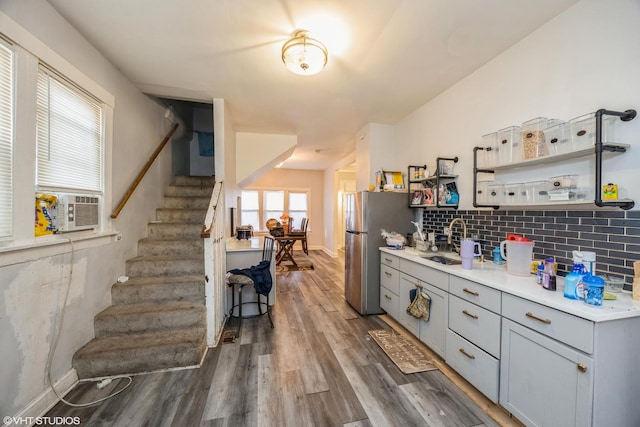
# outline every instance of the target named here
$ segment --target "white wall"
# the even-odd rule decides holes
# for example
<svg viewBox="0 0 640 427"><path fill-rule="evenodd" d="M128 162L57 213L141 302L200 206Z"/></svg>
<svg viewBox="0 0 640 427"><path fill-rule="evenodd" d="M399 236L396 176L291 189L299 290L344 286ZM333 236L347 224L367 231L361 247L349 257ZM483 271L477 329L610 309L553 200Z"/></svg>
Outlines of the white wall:
<svg viewBox="0 0 640 427"><path fill-rule="evenodd" d="M170 152L167 148L150 170L119 217L113 221L113 228L122 232L123 240L96 246L77 244L72 255L70 245L53 245L38 251L2 252L0 256L0 361L0 414L7 416L15 415L48 389L45 366L66 291L70 285L69 305L66 311L61 337L52 367L52 375L54 382L70 371L72 354L93 337L93 317L111 303L110 289L116 278L124 273L126 259L135 255L137 242L145 233L148 220L154 218L155 211L171 178ZM167 132L169 125L164 118L164 109L141 93L43 0L0 1L0 10L115 97L112 161L113 204L117 203L148 158ZM31 141L17 140L15 144L30 144Z"/></svg>
<svg viewBox="0 0 640 427"><path fill-rule="evenodd" d="M402 163L402 157L400 157L395 143L401 140L396 140L394 136L395 131L394 126L376 123L369 123L357 132L355 141L356 149L355 153L356 169L356 187L357 191L367 191L369 186L376 183L376 178L375 173L380 170L393 171L401 171L406 169L406 165Z"/></svg>
<svg viewBox="0 0 640 427"><path fill-rule="evenodd" d="M243 188L251 184L263 174L291 156L297 144L297 135L266 134L246 132L237 132L236 137L236 174L235 179L237 184Z"/></svg>
<svg viewBox="0 0 640 427"><path fill-rule="evenodd" d="M602 108L623 111L629 108L640 109L640 50L637 45L640 38L640 3L636 0L618 0L611 2L584 0L533 32L526 38L401 121L396 127L395 140L404 147L397 153L405 165L426 161L429 167L433 169L437 155L461 157L455 171L460 175L461 208L472 209L472 148L480 144L482 135L541 116L566 120ZM637 151L640 147L640 118L621 125L622 136L620 142L633 144L628 154L605 161L606 180L620 184L622 196L640 200L640 189L637 185L639 167ZM555 175L573 172L582 174L581 183L592 186L591 161L583 160L541 169L522 177L523 180L544 179Z"/></svg>

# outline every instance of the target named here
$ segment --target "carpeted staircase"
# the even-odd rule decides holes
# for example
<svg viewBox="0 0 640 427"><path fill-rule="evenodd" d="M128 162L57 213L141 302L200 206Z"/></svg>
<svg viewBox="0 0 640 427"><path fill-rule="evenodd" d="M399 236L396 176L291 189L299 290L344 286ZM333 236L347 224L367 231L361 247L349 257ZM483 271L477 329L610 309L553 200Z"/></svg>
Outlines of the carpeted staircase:
<svg viewBox="0 0 640 427"><path fill-rule="evenodd" d="M206 322L205 309L203 243L200 232L215 181L212 177L187 177L181 176L168 188L163 208L157 209L156 220L148 224L148 237L138 242L138 256L126 261L126 274L129 278L127 282L114 284L112 288L112 305L94 317L95 338L75 353L72 363L80 378L90 378L130 373L138 373L170 368L198 365L206 347Z"/></svg>

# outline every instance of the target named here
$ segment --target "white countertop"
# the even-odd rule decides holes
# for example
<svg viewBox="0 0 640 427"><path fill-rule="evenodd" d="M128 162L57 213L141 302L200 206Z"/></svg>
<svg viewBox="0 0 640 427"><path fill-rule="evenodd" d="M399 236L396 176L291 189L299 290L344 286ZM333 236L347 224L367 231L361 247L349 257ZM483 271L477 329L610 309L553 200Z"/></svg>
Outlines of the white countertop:
<svg viewBox="0 0 640 427"><path fill-rule="evenodd" d="M226 240L226 251L229 252L254 251L262 251L263 247L263 239L262 235L257 237L253 237L247 240L239 240L234 237L228 237Z"/></svg>
<svg viewBox="0 0 640 427"><path fill-rule="evenodd" d="M640 317L640 302L632 299L631 292L625 291L616 294L617 300L605 300L602 307L589 306L582 301L572 300L564 297L564 277L557 277L557 291L547 291L537 284L535 274L528 277L523 277L507 274L506 265L497 265L490 261L484 262L474 261L472 270L464 270L461 265L445 265L422 258L420 256L443 255L448 255L442 252L424 252L411 248L396 250L383 247L379 250L459 277L464 278L519 297L595 322L599 322L636 317Z"/></svg>

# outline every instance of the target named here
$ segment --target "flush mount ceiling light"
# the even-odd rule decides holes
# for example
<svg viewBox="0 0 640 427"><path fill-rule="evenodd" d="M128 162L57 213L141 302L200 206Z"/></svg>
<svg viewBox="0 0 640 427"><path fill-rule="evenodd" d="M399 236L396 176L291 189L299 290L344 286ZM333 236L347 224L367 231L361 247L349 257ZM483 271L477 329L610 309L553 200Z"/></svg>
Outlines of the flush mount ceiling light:
<svg viewBox="0 0 640 427"><path fill-rule="evenodd" d="M282 46L282 59L287 68L294 73L301 75L311 75L316 74L322 70L326 64L328 59L328 53L326 47L319 41L308 36L308 31L304 30L295 31L295 35Z"/></svg>

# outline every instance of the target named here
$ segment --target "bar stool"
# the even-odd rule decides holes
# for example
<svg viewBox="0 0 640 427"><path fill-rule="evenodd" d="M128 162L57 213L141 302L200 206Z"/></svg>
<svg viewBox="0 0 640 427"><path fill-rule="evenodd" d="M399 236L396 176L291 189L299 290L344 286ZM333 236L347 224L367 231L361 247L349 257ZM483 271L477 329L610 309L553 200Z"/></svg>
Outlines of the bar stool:
<svg viewBox="0 0 640 427"><path fill-rule="evenodd" d="M229 312L230 318L239 318L239 323L235 338L239 337L243 319L258 317L267 314L272 328L274 327L268 302L269 295L272 287L272 279L270 270L274 247L274 240L272 236L265 236L264 241L262 255L262 259L259 264L243 269L233 269L228 272L228 286L233 288L232 293L232 305ZM256 291L256 301L243 301L242 293L243 288L248 285L253 285ZM242 316L242 307L247 304L257 304L259 314ZM261 295L266 298L265 303L259 299ZM238 316L234 315L234 308L238 308ZM235 302L235 297L236 291L238 294L238 303ZM263 313L263 306L267 308Z"/></svg>

